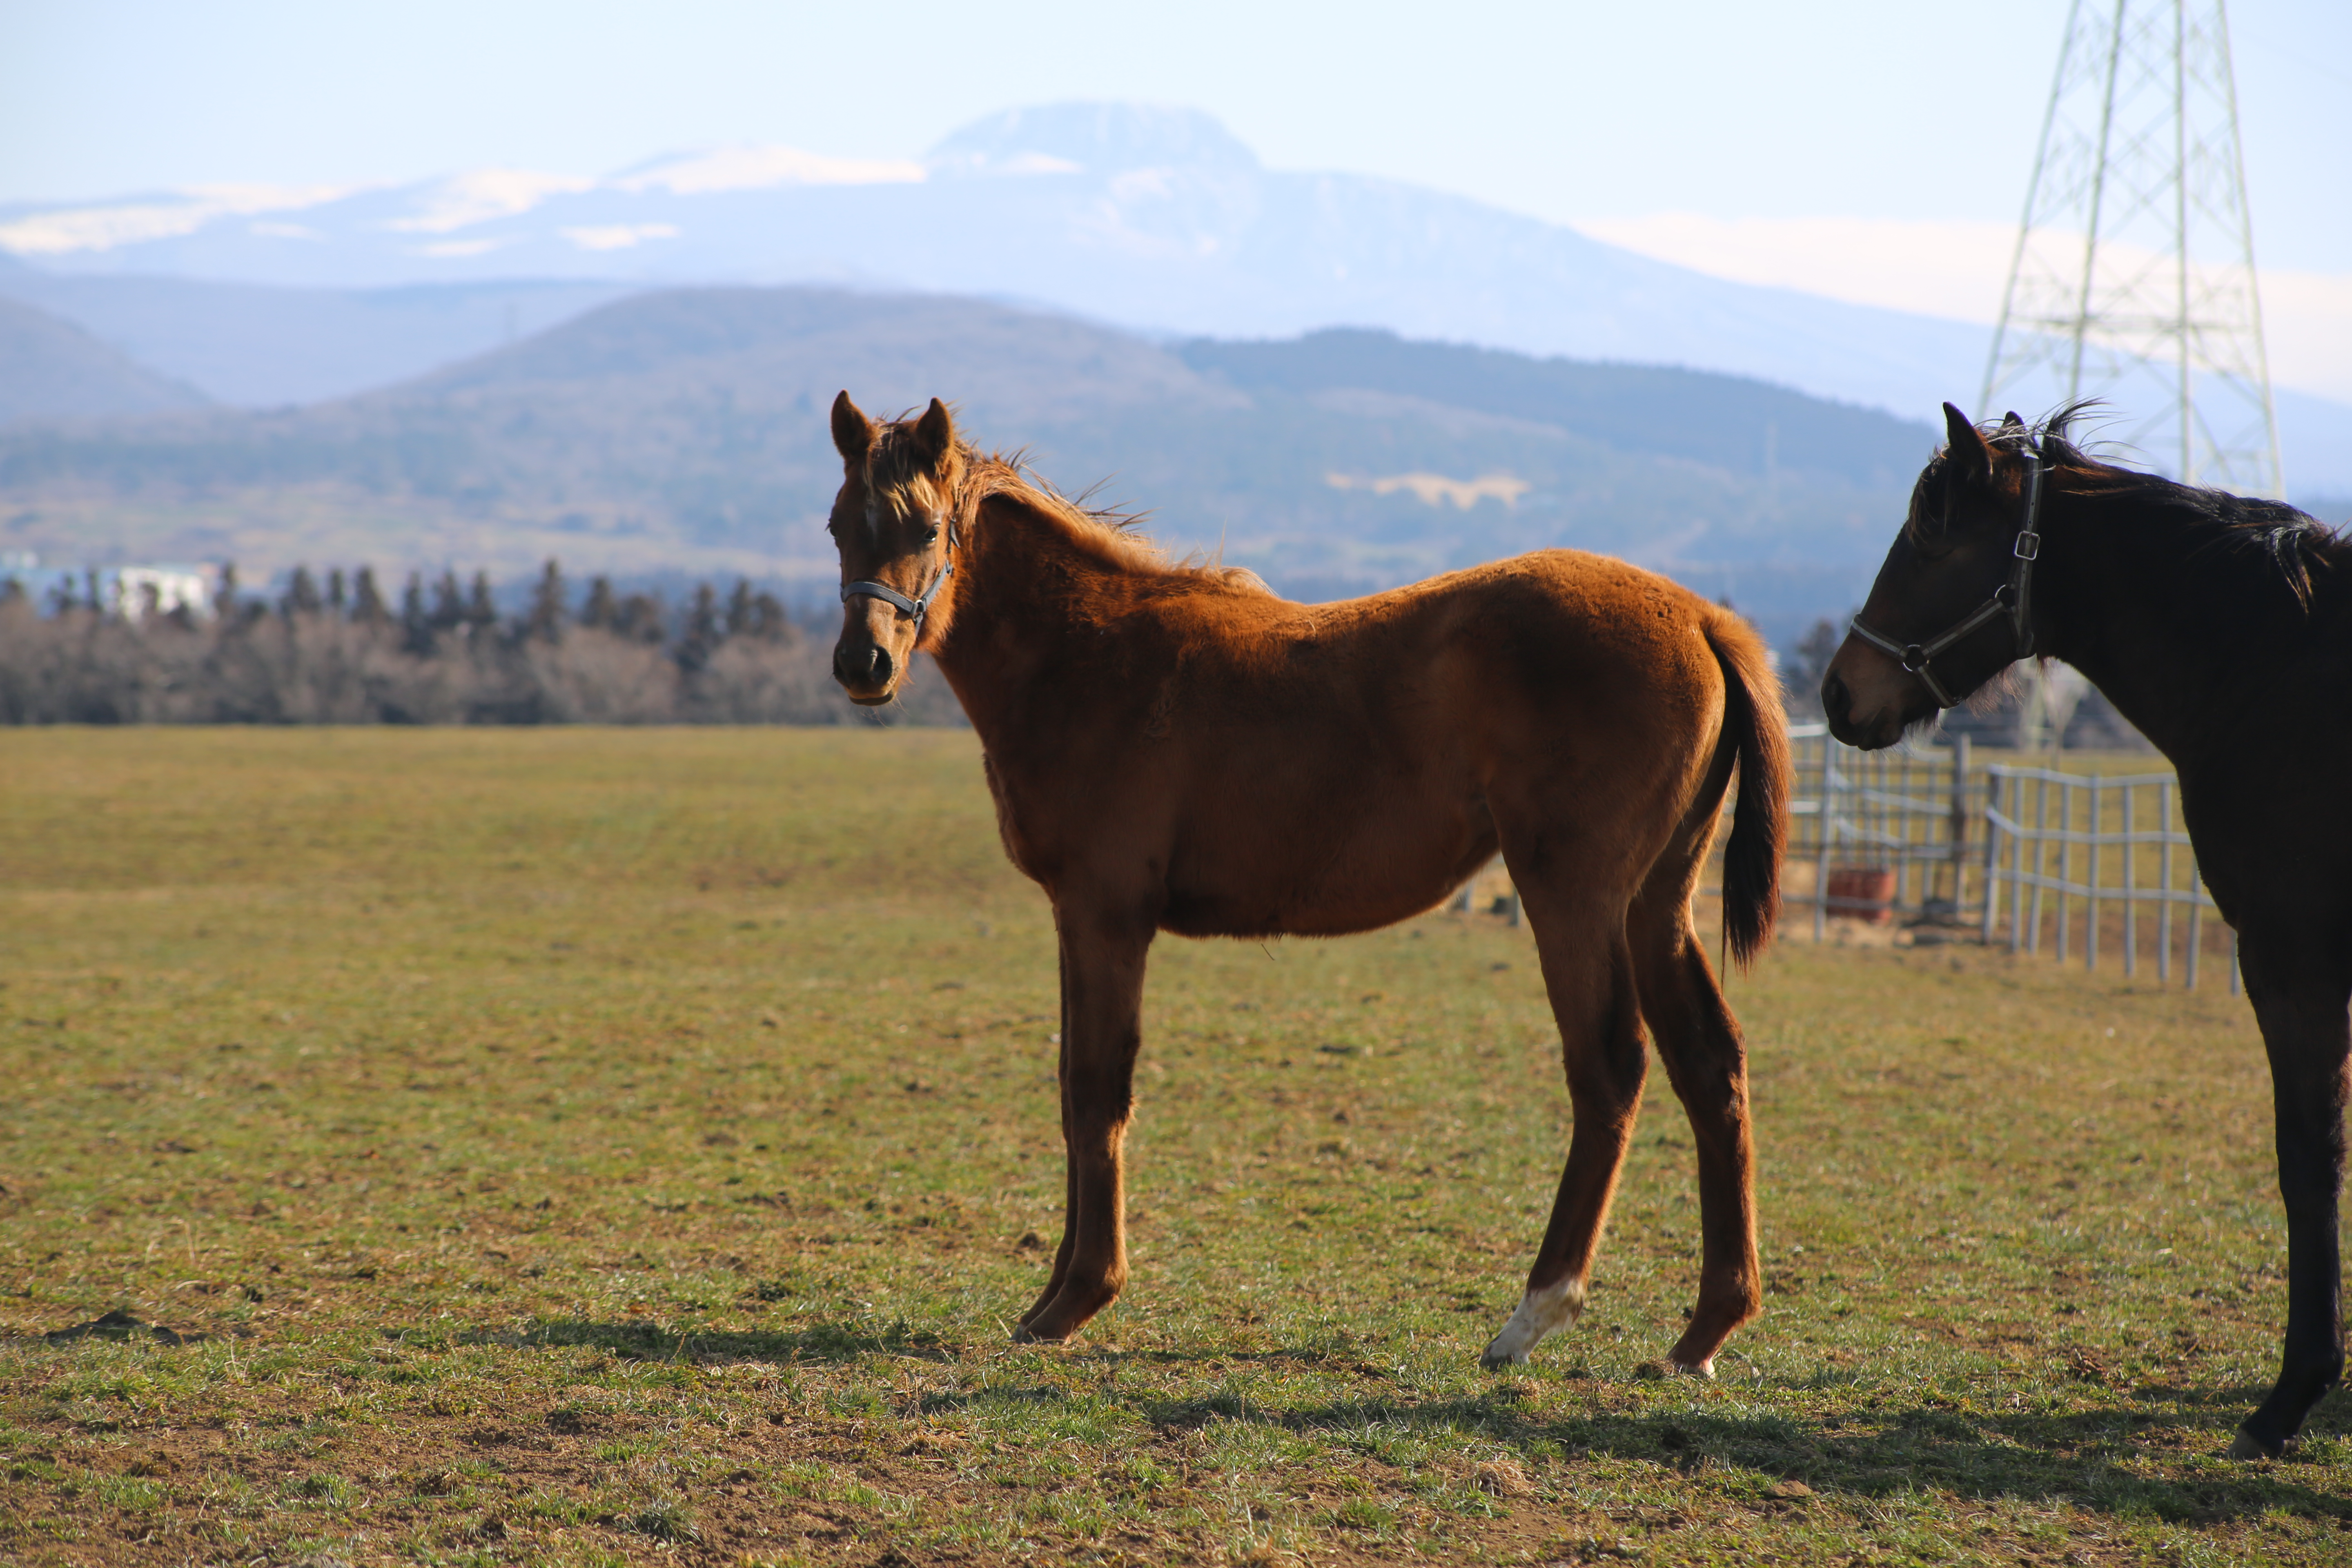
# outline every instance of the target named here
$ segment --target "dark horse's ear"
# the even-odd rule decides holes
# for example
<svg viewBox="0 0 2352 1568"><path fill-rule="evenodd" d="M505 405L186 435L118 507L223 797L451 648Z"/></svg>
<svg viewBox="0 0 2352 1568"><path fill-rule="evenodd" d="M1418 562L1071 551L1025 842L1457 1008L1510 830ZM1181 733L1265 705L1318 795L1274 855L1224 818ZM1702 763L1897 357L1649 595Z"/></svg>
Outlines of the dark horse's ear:
<svg viewBox="0 0 2352 1568"><path fill-rule="evenodd" d="M845 389L837 396L831 409L831 427L835 447L846 464L854 467L863 463L874 442L876 432L873 423L852 401Z"/></svg>
<svg viewBox="0 0 2352 1568"><path fill-rule="evenodd" d="M2020 414L2013 409L2005 414L2002 421L2001 429L2004 434L2012 431L2023 432L2026 426Z"/></svg>
<svg viewBox="0 0 2352 1568"><path fill-rule="evenodd" d="M935 396L915 426L914 437L918 448L929 465L936 466L952 447L954 437L951 416L946 405Z"/></svg>
<svg viewBox="0 0 2352 1568"><path fill-rule="evenodd" d="M1970 420L1953 404L1948 402L1943 405L1948 423L1949 471L1958 478L1974 478L1989 475L1993 465L1990 447Z"/></svg>

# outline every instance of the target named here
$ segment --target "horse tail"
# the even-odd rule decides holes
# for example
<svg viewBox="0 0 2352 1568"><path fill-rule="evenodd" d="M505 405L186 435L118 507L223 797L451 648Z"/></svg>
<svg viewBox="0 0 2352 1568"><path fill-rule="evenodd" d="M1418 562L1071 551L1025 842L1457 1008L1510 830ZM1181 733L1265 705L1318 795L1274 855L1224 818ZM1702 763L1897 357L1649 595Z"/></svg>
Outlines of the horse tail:
<svg viewBox="0 0 2352 1568"><path fill-rule="evenodd" d="M1734 824L1725 849L1722 900L1725 934L1734 961L1744 970L1769 942L1779 914L1780 869L1787 839L1790 767L1785 717L1777 679L1759 636L1742 619L1726 609L1711 616L1705 635L1726 679L1724 738L1737 752L1738 777Z"/></svg>

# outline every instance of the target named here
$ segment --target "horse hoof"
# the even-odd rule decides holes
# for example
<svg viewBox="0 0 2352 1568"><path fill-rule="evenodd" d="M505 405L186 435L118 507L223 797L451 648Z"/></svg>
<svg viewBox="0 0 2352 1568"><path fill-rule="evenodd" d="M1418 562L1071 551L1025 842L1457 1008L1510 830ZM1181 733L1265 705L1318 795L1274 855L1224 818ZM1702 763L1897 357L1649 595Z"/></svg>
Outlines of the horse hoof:
<svg viewBox="0 0 2352 1568"><path fill-rule="evenodd" d="M1582 1310L1586 1294L1581 1283L1571 1279L1541 1289L1528 1288L1510 1318L1480 1355L1481 1365L1489 1370L1507 1365L1527 1365L1533 1347L1551 1332L1573 1326Z"/></svg>
<svg viewBox="0 0 2352 1568"><path fill-rule="evenodd" d="M2255 1461L2272 1460L2279 1458L2284 1449L2272 1447L2254 1436L2242 1426L2235 1434L2228 1450L2228 1457L2234 1460Z"/></svg>
<svg viewBox="0 0 2352 1568"><path fill-rule="evenodd" d="M1696 1363L1686 1363L1666 1357L1642 1363L1634 1370L1633 1376L1640 1381L1664 1380L1685 1375L1712 1382L1714 1373L1712 1359Z"/></svg>

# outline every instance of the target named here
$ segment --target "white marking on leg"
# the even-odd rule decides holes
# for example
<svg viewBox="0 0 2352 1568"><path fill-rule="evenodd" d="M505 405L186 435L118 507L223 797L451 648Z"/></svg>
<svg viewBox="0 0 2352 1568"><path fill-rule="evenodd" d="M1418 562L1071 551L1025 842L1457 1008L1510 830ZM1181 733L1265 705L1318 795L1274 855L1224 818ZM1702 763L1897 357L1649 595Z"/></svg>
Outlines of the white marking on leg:
<svg viewBox="0 0 2352 1568"><path fill-rule="evenodd" d="M1549 1332L1572 1325L1584 1309L1586 1293L1582 1281L1570 1278L1549 1287L1528 1289L1511 1318L1481 1355L1482 1365L1525 1364L1533 1347Z"/></svg>

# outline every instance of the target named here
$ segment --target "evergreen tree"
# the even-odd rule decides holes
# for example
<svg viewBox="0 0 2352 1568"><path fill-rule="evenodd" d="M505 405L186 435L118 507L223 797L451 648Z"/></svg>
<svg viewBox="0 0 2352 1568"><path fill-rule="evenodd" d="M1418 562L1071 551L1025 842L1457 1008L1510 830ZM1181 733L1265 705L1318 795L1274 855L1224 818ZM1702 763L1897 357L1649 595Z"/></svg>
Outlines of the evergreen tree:
<svg viewBox="0 0 2352 1568"><path fill-rule="evenodd" d="M624 637L651 646L657 646L665 640L665 608L658 597L639 594L631 595L621 604L614 628Z"/></svg>
<svg viewBox="0 0 2352 1568"><path fill-rule="evenodd" d="M337 567L331 569L329 575L326 595L328 609L338 615L342 614L346 607L346 581L343 569Z"/></svg>
<svg viewBox="0 0 2352 1568"><path fill-rule="evenodd" d="M477 631L486 630L497 625L498 616L489 579L486 571L478 571L474 574L469 599L464 614L467 623Z"/></svg>
<svg viewBox="0 0 2352 1568"><path fill-rule="evenodd" d="M356 573L352 586L352 619L366 625L378 626L388 619L387 607L383 598L371 566L362 565Z"/></svg>
<svg viewBox="0 0 2352 1568"><path fill-rule="evenodd" d="M437 631L453 631L465 623L465 607L462 591L454 570L446 569L434 586L434 605L430 619L433 628Z"/></svg>
<svg viewBox="0 0 2352 1568"><path fill-rule="evenodd" d="M730 636L748 635L753 632L755 613L752 591L747 578L740 576L730 598L726 614L726 630Z"/></svg>
<svg viewBox="0 0 2352 1568"><path fill-rule="evenodd" d="M404 588L403 603L404 649L410 654L422 657L429 654L434 647L436 620L426 610L425 590L420 573L411 572Z"/></svg>
<svg viewBox="0 0 2352 1568"><path fill-rule="evenodd" d="M580 617L580 624L587 627L608 630L616 629L619 619L618 605L609 579L602 574L593 578Z"/></svg>
<svg viewBox="0 0 2352 1568"><path fill-rule="evenodd" d="M1790 707L1807 713L1818 710L1820 690L1828 666L1844 639L1840 626L1826 618L1818 620L1799 643L1787 679Z"/></svg>
<svg viewBox="0 0 2352 1568"><path fill-rule="evenodd" d="M236 567L233 562L223 563L219 570L215 597L215 609L224 619L234 615L238 598L238 579Z"/></svg>
<svg viewBox="0 0 2352 1568"><path fill-rule="evenodd" d="M772 594L762 591L753 596L749 634L761 641L772 643L789 643L795 639L794 628L781 602Z"/></svg>
<svg viewBox="0 0 2352 1568"><path fill-rule="evenodd" d="M316 615L320 609L322 603L316 582L306 565L298 565L290 579L288 592L281 603L281 614L289 618L298 614Z"/></svg>
<svg viewBox="0 0 2352 1568"><path fill-rule="evenodd" d="M566 586L557 561L551 556L545 563L541 580L536 586L528 622L530 635L542 641L552 642L561 640L565 621Z"/></svg>
<svg viewBox="0 0 2352 1568"><path fill-rule="evenodd" d="M715 591L708 582L698 584L675 656L680 668L691 671L703 668L724 638Z"/></svg>

